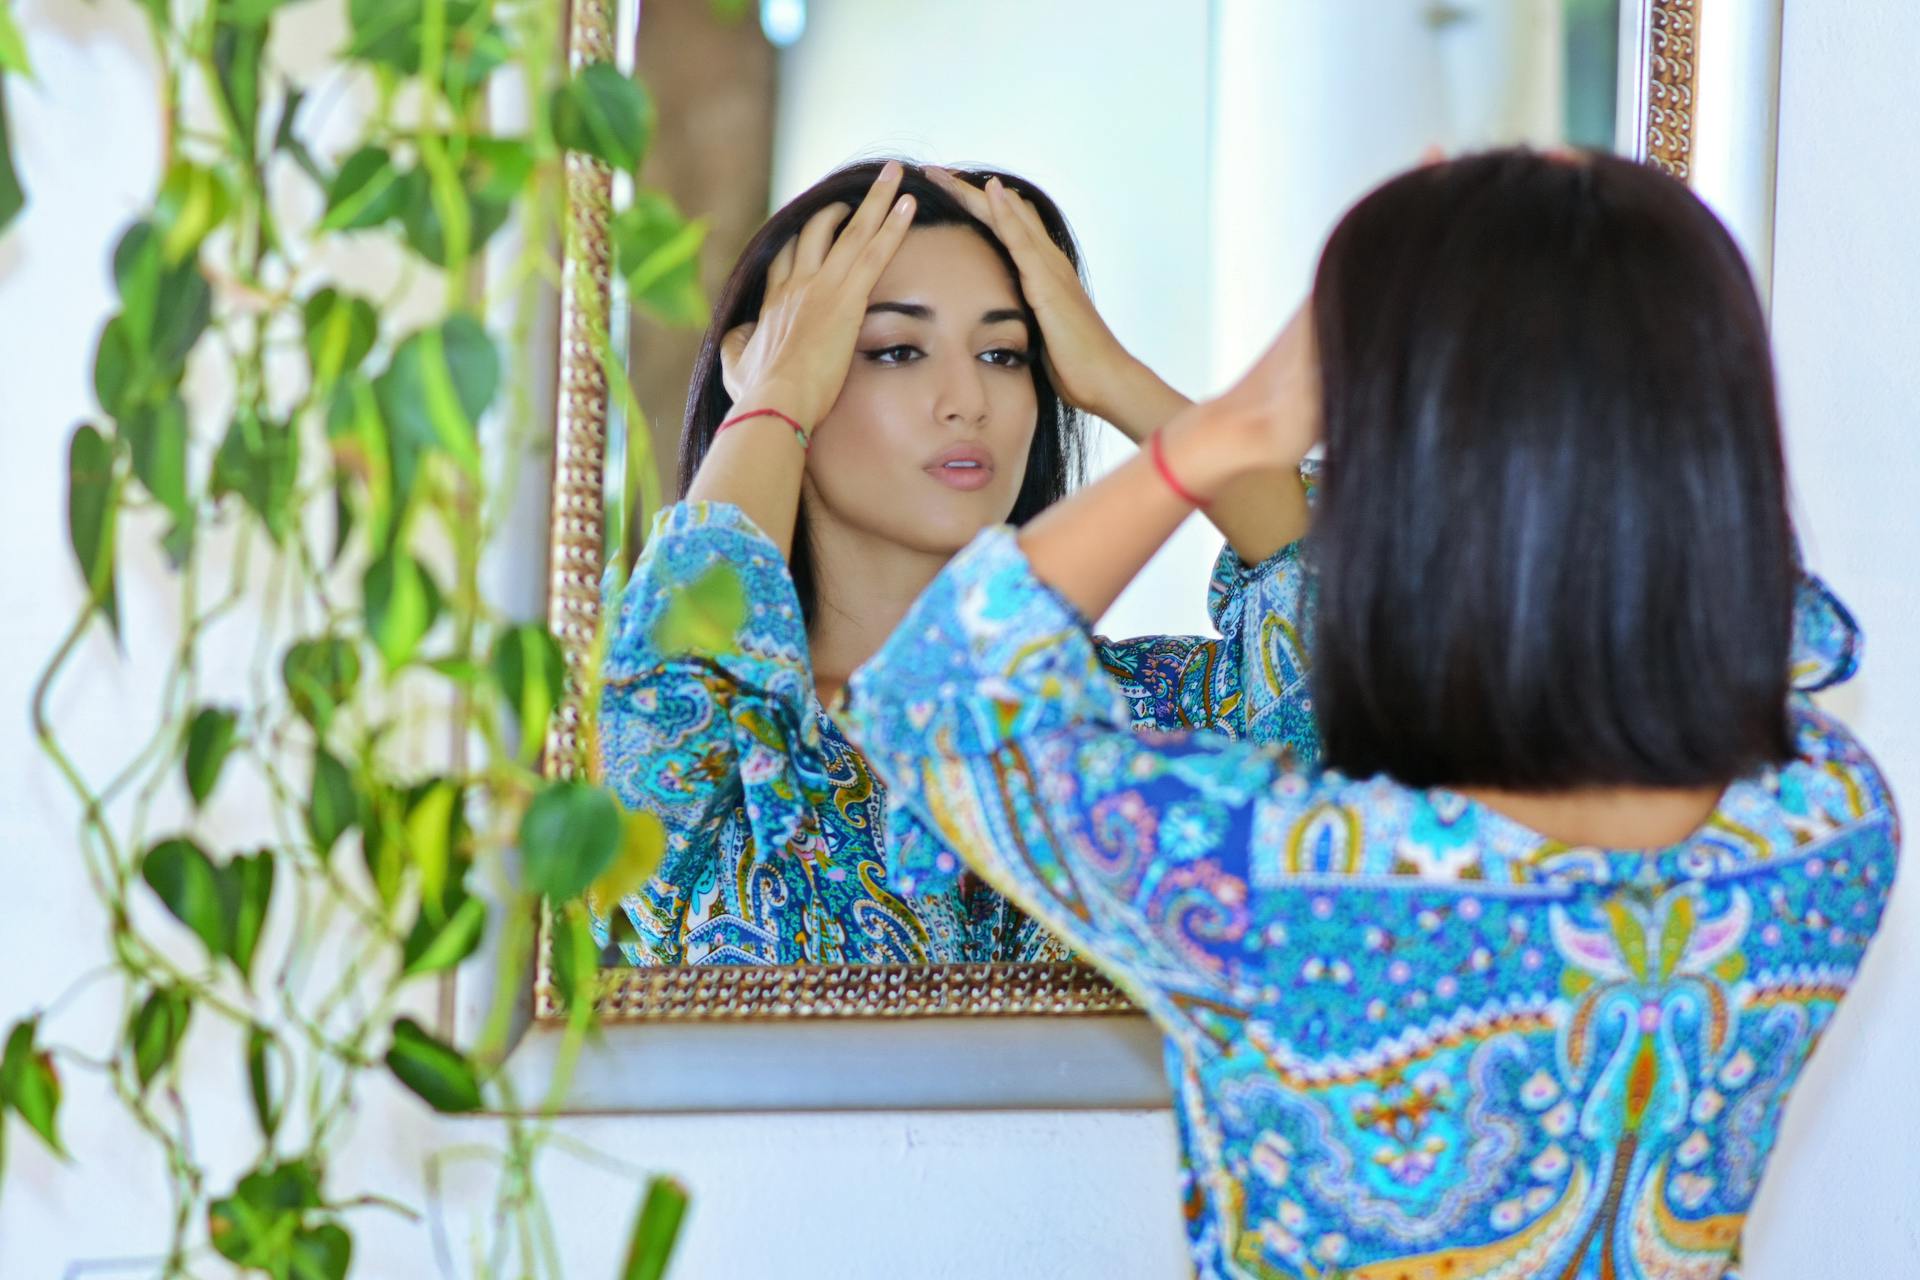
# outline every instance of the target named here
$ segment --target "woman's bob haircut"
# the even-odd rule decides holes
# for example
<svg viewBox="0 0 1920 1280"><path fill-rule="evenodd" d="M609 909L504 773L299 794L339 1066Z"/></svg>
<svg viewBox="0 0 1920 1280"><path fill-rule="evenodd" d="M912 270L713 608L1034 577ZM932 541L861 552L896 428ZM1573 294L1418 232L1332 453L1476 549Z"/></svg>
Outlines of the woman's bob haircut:
<svg viewBox="0 0 1920 1280"><path fill-rule="evenodd" d="M1686 186L1645 166L1606 155L1561 156L1506 149L1424 167L1391 180L1360 201L1334 229L1318 266L1312 305L1324 401L1325 464L1310 545L1318 586L1313 686L1328 765L1352 776L1387 774L1409 786L1546 790L1719 785L1791 754L1787 715L1791 614L1798 576L1767 331L1752 281L1734 239Z"/></svg>

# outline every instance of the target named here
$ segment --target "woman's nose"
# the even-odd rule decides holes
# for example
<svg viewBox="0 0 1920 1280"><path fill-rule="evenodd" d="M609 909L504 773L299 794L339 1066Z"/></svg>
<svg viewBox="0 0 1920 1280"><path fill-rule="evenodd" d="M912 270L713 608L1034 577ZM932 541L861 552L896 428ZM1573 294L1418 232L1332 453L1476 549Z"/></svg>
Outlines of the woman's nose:
<svg viewBox="0 0 1920 1280"><path fill-rule="evenodd" d="M936 419L944 425L974 428L984 424L988 408L988 398L980 364L969 355L942 359L939 366L934 410Z"/></svg>

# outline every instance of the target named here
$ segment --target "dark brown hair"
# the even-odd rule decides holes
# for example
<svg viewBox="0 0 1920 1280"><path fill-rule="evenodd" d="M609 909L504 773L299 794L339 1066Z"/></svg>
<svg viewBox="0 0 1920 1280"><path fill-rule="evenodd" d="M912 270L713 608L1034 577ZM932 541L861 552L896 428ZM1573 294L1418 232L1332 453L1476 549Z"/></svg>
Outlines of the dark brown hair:
<svg viewBox="0 0 1920 1280"><path fill-rule="evenodd" d="M1333 231L1319 264L1312 304L1324 396L1326 461L1310 547L1317 574L1313 687L1329 766L1359 777L1384 772L1409 785L1561 789L1601 785L1695 786L1721 783L1790 754L1786 712L1792 603L1797 574L1765 317L1740 251L1721 223L1685 186L1645 166L1603 155L1561 160L1509 149L1424 167L1386 183L1359 202Z"/></svg>
<svg viewBox="0 0 1920 1280"><path fill-rule="evenodd" d="M838 169L779 209L749 242L722 290L693 371L679 453L677 488L684 497L732 402L723 385L719 346L728 330L758 318L772 259L817 211L837 202L856 208L879 175L885 159L873 159ZM1083 476L1086 445L1085 419L1059 396L1044 368L1041 330L1029 311L1027 318L1038 419L1025 474L1009 520L1020 525L1060 498ZM1010 256L995 234L915 165L904 160L900 193L915 197L914 227L965 226L975 230L999 256L1018 292L1018 273ZM1046 193L1026 179L999 170L955 168L949 170L977 187L993 176L1032 205L1055 243L1080 270L1079 251L1064 216ZM817 606L816 578L803 503L788 562L804 617L810 624Z"/></svg>

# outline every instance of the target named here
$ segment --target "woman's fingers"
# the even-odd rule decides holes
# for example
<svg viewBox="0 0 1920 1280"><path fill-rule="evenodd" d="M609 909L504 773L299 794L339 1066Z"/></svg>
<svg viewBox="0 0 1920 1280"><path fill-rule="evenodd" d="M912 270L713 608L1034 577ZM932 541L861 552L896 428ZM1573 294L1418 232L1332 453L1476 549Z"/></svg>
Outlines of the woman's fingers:
<svg viewBox="0 0 1920 1280"><path fill-rule="evenodd" d="M981 221L993 225L993 212L985 192L948 170L935 166L928 166L923 170L938 186L959 201L969 214Z"/></svg>
<svg viewBox="0 0 1920 1280"><path fill-rule="evenodd" d="M853 210L847 204L836 202L818 211L809 219L798 236L795 269L804 275L817 272L832 247L836 233Z"/></svg>
<svg viewBox="0 0 1920 1280"><path fill-rule="evenodd" d="M1053 243L1052 237L1038 211L1030 201L1012 192L1006 192L1014 207L1018 219L1025 227L1031 240L1036 247L1043 245L1058 248Z"/></svg>
<svg viewBox="0 0 1920 1280"><path fill-rule="evenodd" d="M724 336L720 345L721 370L723 386L731 398L738 400L742 392L740 366L745 352L757 327L757 322L747 322L728 331Z"/></svg>
<svg viewBox="0 0 1920 1280"><path fill-rule="evenodd" d="M776 254L768 269L766 293L769 302L776 292L787 283L793 273L797 252L797 240L791 238Z"/></svg>
<svg viewBox="0 0 1920 1280"><path fill-rule="evenodd" d="M900 196L880 227L860 252L850 267L847 282L860 298L862 306L911 229L916 205L913 196Z"/></svg>
<svg viewBox="0 0 1920 1280"><path fill-rule="evenodd" d="M994 213L993 225L996 232L1021 266L1027 266L1030 261L1037 265L1037 255L1042 243L1051 243L1043 231L1037 238L1032 228L1039 225L1038 215L1027 210L1032 222L1021 214L1027 203L1004 186L997 177L989 180L986 190Z"/></svg>
<svg viewBox="0 0 1920 1280"><path fill-rule="evenodd" d="M902 169L898 161L888 161L830 250L823 265L833 264L844 270L860 257L868 244L887 222L902 178Z"/></svg>

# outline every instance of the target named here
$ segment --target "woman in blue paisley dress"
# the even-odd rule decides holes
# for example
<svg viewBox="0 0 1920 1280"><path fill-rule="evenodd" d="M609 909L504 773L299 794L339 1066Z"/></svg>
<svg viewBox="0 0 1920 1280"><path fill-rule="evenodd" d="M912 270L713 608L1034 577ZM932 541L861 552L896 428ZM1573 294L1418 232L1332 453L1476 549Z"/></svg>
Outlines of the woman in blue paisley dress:
<svg viewBox="0 0 1920 1280"><path fill-rule="evenodd" d="M1155 449L1014 532L989 530L949 564L854 683L848 722L891 793L935 838L897 849L894 884L934 890L967 865L1112 975L1164 1030L1189 1180L1186 1212L1197 1273L1210 1277L1714 1279L1728 1272L1794 1082L1855 978L1896 874L1898 823L1885 780L1858 742L1806 692L1852 674L1858 638L1837 601L1796 566L1764 318L1735 242L1685 186L1626 160L1506 151L1433 165L1389 181L1348 212L1323 251L1311 301L1241 386L1172 420ZM1293 689L1249 685L1251 697L1311 697L1322 735L1318 759L1206 734L1137 735L1084 629L1181 518L1236 476L1298 458L1319 435L1326 451L1311 533L1280 558Z"/></svg>
<svg viewBox="0 0 1920 1280"><path fill-rule="evenodd" d="M885 853L927 839L918 823L886 810L884 791L828 712L850 672L873 652L938 569L982 527L1027 519L1064 494L1079 465L1085 410L1141 439L1187 403L1123 349L1090 306L1067 225L1044 193L1012 175L948 173L874 162L836 172L778 212L748 247L721 297L694 379L681 456L682 500L659 515L624 591L609 604L610 633L598 719L600 774L627 807L661 822L666 853L658 875L620 905L623 928L614 930L613 904L597 904L600 932L637 964L898 963L1067 959L1061 946L976 880L909 895L887 882ZM1231 540L1211 580L1210 611L1224 638L1148 637L1100 646L1101 661L1128 692L1130 722L1166 728L1196 726L1280 742L1305 731L1305 711L1245 696L1241 651L1272 611L1260 596L1280 575L1279 551L1305 526L1301 482L1264 477L1219 504L1215 521Z"/></svg>

